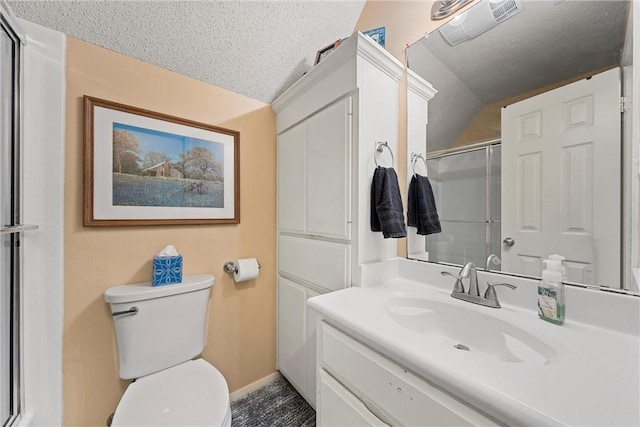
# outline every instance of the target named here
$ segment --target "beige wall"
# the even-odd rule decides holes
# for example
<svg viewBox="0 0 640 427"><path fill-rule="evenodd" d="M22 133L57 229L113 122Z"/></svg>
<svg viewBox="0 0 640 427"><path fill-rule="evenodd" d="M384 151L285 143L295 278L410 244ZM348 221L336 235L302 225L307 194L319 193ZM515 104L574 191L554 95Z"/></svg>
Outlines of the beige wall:
<svg viewBox="0 0 640 427"><path fill-rule="evenodd" d="M202 356L224 373L232 392L275 371L275 184L276 170L275 117L269 105L174 73L72 38L68 38L67 53L66 141L65 154L65 237L64 392L64 425L103 425L116 406L127 384L118 378L116 351L110 312L103 299L103 292L112 285L151 280L151 256L170 242L184 255L184 274L213 273L216 279L211 298L206 348ZM82 95L88 95L240 131L241 187L241 225L127 227L88 228L82 227L82 125ZM258 280L237 285L222 269L224 261L254 256L260 260L262 267Z"/></svg>
<svg viewBox="0 0 640 427"><path fill-rule="evenodd" d="M433 26L430 20L431 1L397 0L368 0L364 7L354 30L362 31L384 26L386 34L386 42L385 47L391 54L404 63L407 45L413 44L425 35Z"/></svg>

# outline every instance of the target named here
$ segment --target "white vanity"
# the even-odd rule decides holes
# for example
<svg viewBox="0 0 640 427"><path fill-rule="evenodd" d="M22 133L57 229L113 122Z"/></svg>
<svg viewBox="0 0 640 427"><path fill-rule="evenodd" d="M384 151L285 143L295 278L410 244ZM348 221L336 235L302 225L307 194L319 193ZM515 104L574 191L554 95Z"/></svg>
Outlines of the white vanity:
<svg viewBox="0 0 640 427"><path fill-rule="evenodd" d="M497 310L450 298L453 280L439 276L441 270L454 272L453 268L407 260L395 260L370 266L374 271L369 277L388 277L370 286L352 288L310 299L308 305L318 313L318 381L316 400L319 426L360 425L640 425L640 342L638 330L640 315L640 298L614 294L606 295L600 290L570 288L567 295L567 322L561 327L537 319L535 281L522 278L511 278L518 290L498 290L503 307ZM601 325L603 315L628 319L627 326ZM479 272L482 290L491 274Z"/></svg>

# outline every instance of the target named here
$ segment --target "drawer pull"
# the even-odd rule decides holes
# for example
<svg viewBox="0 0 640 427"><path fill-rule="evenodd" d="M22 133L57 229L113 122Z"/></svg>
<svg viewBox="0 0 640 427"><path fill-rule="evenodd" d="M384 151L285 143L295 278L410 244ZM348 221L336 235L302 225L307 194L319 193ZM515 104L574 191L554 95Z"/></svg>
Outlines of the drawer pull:
<svg viewBox="0 0 640 427"><path fill-rule="evenodd" d="M381 414L379 409L378 409L371 403L367 402L363 400L364 401L362 401L367 409L376 417L385 424L389 426L392 426L392 424L385 416Z"/></svg>

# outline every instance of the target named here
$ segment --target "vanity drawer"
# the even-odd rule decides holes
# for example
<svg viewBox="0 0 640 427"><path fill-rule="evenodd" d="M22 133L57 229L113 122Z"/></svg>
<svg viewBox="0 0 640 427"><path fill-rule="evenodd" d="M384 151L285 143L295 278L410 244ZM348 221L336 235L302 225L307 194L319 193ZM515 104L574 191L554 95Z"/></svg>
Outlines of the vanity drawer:
<svg viewBox="0 0 640 427"><path fill-rule="evenodd" d="M319 373L319 383L321 399L317 414L319 426L328 427L359 426L384 427L389 427L371 412L364 403L346 389L325 371L321 370Z"/></svg>
<svg viewBox="0 0 640 427"><path fill-rule="evenodd" d="M446 426L497 425L495 422L444 392L436 388L374 351L322 321L322 330L319 368L323 368L361 400L367 407L376 409L376 414L382 414L381 418L394 425L415 426Z"/></svg>

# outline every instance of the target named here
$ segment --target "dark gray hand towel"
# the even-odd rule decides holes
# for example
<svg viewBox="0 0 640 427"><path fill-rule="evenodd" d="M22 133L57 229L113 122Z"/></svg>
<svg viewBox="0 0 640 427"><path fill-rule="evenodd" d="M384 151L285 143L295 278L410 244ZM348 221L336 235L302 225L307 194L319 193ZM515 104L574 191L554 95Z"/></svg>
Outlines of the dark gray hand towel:
<svg viewBox="0 0 640 427"><path fill-rule="evenodd" d="M411 180L409 187L407 221L409 226L417 227L417 233L421 235L427 235L441 232L441 226L431 185L427 177L415 174Z"/></svg>
<svg viewBox="0 0 640 427"><path fill-rule="evenodd" d="M397 238L406 237L406 229L404 221L402 201L398 183L398 179L395 170L391 168L377 167L374 173L371 191L371 231L382 231L384 238Z"/></svg>

